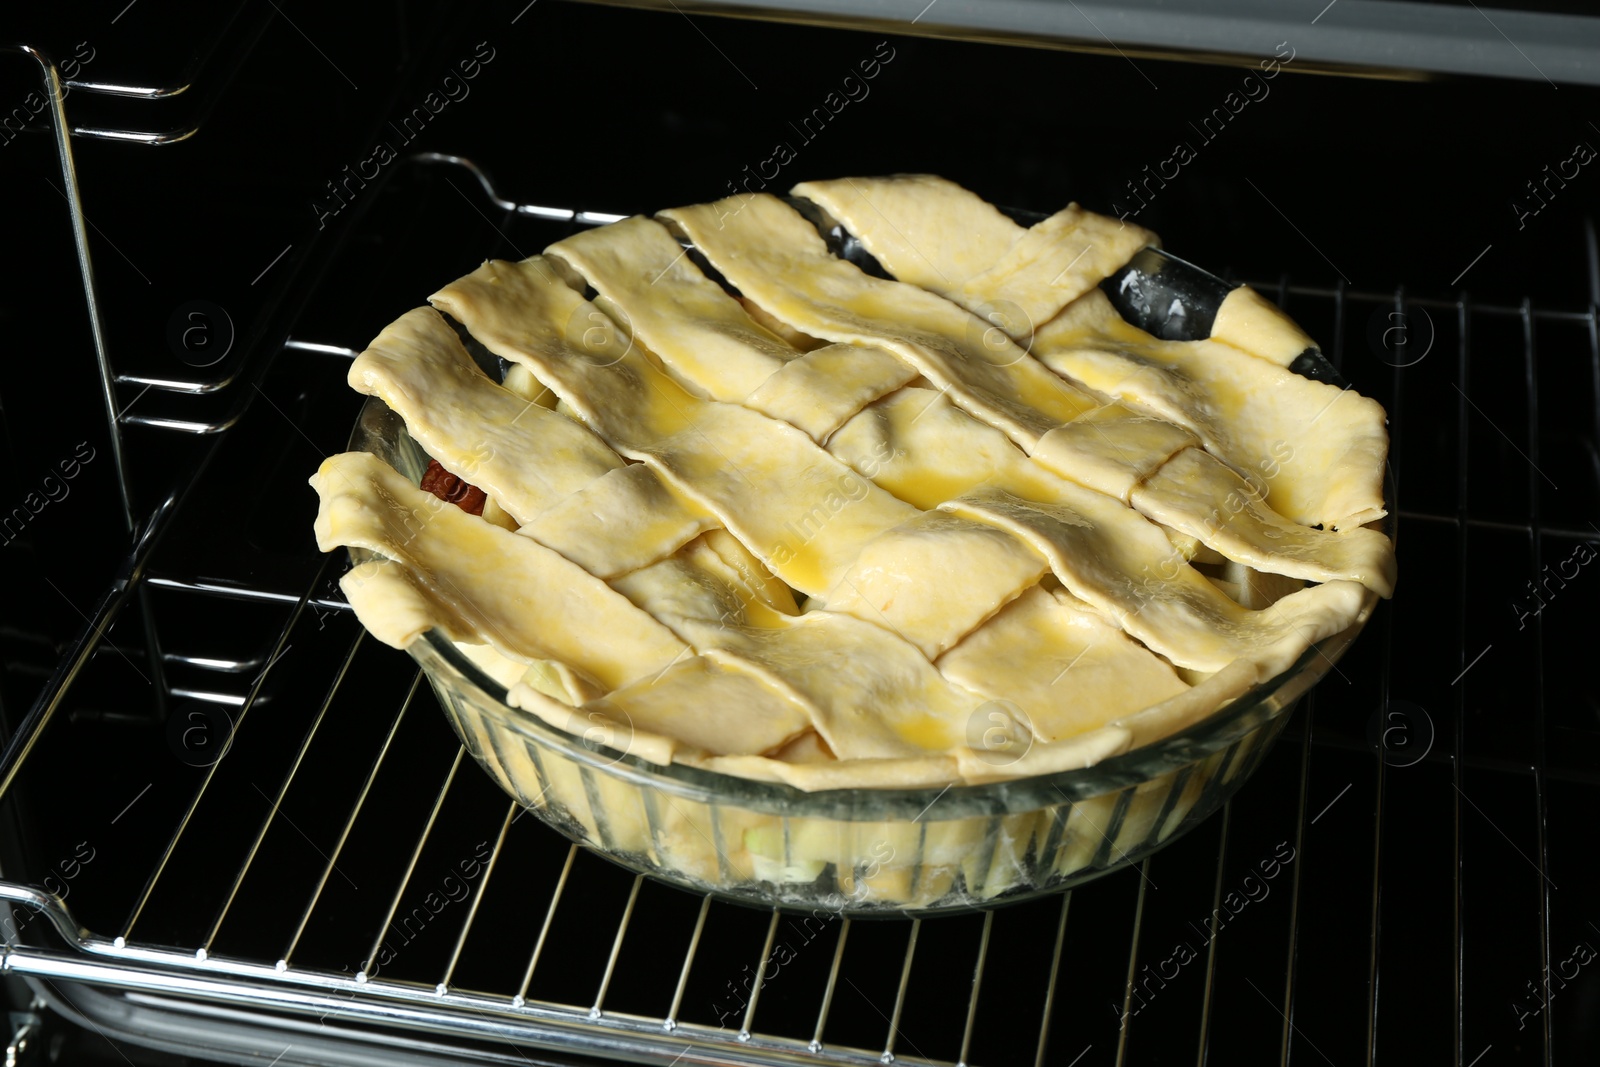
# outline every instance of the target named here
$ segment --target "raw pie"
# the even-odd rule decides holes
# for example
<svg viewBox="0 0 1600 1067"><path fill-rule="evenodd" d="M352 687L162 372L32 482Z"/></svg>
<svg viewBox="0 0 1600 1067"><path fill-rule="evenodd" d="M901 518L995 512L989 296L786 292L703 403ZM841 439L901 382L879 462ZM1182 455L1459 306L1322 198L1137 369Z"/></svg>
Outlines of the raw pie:
<svg viewBox="0 0 1600 1067"><path fill-rule="evenodd" d="M427 493L367 452L331 456L316 473L318 546L375 552L341 582L362 623L383 642L402 648L436 627L508 689L508 703L579 735L601 723L611 744L658 764L672 761L806 788L941 785L1080 768L1184 728L1294 663L1311 644L1355 625L1395 583L1393 547L1370 523L1384 515L1385 415L1377 402L1286 369L1311 340L1248 288L1230 294L1207 341L1160 341L1123 321L1099 285L1156 237L1074 206L1025 229L962 187L929 175L803 183L793 192L854 235L896 281L872 276L832 254L816 226L786 201L759 193L581 232L520 263L489 261L388 326L350 368L351 387L385 401L441 469ZM464 346L457 326L511 365L503 383L485 376ZM459 506L466 485L482 490L481 516Z"/></svg>

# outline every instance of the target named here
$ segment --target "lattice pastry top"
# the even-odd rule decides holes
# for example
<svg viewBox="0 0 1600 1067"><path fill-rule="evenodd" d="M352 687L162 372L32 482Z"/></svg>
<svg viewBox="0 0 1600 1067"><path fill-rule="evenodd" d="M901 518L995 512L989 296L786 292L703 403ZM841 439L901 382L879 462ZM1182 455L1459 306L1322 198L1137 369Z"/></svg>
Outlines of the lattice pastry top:
<svg viewBox="0 0 1600 1067"><path fill-rule="evenodd" d="M1074 206L1025 230L965 189L935 177L806 182L795 190L853 233L897 281L873 277L831 253L815 226L783 200L760 194L638 217L571 237L520 263L488 261L385 329L351 367L350 385L387 402L438 465L488 496L481 517L423 491L368 453L332 456L312 480L322 500L315 527L320 547L361 546L383 557L352 569L342 585L365 626L397 648L436 626L509 688L509 702L566 729L613 722L633 753L809 787L934 785L1081 767L1182 728L1288 667L1314 642L1349 628L1393 589L1395 566L1388 538L1363 525L1383 515L1384 412L1374 401L1285 369L1310 340L1247 288L1229 295L1208 341L1160 341L1123 321L1098 285L1155 237ZM441 311L512 367L503 384L484 376Z"/></svg>

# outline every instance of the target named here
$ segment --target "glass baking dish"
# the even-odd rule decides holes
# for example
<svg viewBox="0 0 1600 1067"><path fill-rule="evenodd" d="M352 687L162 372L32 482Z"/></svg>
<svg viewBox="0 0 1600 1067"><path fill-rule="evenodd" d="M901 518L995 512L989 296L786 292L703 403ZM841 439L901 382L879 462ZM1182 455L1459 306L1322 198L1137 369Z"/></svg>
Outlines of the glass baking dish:
<svg viewBox="0 0 1600 1067"><path fill-rule="evenodd" d="M560 833L622 866L688 889L751 905L855 916L931 914L1021 900L1080 884L1139 861L1197 825L1228 799L1259 765L1298 699L1335 664L1364 623L1312 646L1290 669L1181 732L1083 769L984 784L938 788L806 790L674 764L660 766L611 747L603 731L573 736L506 704L506 690L435 629L409 647L466 748L500 787ZM349 448L374 453L416 483L430 460L381 399L366 400ZM1176 277L1187 289L1193 267L1170 256L1144 253L1131 265L1146 295ZM1333 368L1312 349L1293 368L1311 377L1338 380ZM1385 485L1389 509L1383 531L1394 540L1393 478ZM1361 619L1369 618L1376 598L1370 591ZM357 563L374 557L363 550L350 550ZM494 359L468 342L490 369Z"/></svg>

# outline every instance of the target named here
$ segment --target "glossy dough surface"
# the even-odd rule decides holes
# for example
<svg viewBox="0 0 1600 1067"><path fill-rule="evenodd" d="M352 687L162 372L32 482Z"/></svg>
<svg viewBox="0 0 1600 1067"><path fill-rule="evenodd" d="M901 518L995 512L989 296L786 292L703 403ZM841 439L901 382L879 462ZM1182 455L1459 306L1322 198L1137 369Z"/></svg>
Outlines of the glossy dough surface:
<svg viewBox="0 0 1600 1067"><path fill-rule="evenodd" d="M1365 524L1383 515L1384 412L1370 399L1302 378L1286 368L1310 340L1254 292L1235 290L1207 342L1161 342L1123 321L1098 286L1155 237L1074 206L1026 229L960 186L929 175L803 183L794 190L863 243L893 277L873 277L833 254L815 227L789 203L764 194L633 218L575 235L520 263L488 261L385 329L351 366L351 387L384 400L434 461L489 495L485 519L438 500L365 452L331 457L315 475L319 548L357 547L375 556L347 573L342 586L367 629L397 648L436 628L507 691L507 703L572 734L601 729L608 744L653 762L674 761L809 789L975 782L1082 767L1184 728L1293 664L1313 643L1356 625L1396 580L1391 543ZM513 367L502 384L480 371L457 328ZM721 278L708 277L680 241L689 240Z"/></svg>

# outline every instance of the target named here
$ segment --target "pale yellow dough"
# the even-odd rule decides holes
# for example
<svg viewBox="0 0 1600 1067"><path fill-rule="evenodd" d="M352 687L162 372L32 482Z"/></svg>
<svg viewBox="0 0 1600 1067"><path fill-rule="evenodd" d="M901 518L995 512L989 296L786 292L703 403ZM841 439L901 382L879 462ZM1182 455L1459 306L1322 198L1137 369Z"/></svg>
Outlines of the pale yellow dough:
<svg viewBox="0 0 1600 1067"><path fill-rule="evenodd" d="M1382 487L1388 440L1382 406L1348 389L1312 381L1219 341L1162 342L1121 320L1102 291L1095 290L1073 304L1036 336L1033 351L1045 364L1133 407L1180 425L1200 438L1208 450L1262 486L1270 507L1295 523L1343 529L1358 527L1384 515Z"/></svg>
<svg viewBox="0 0 1600 1067"><path fill-rule="evenodd" d="M504 530L420 490L381 461L368 453L346 453L326 459L311 481L321 500L315 526L318 548L360 547L405 565L416 597L406 605L410 614L429 609L448 622L445 628L454 639L476 633L503 654L518 658L555 660L572 665L611 689L663 668L686 648L670 631L578 566L532 540ZM418 631L413 624L392 634L410 641Z"/></svg>
<svg viewBox="0 0 1600 1067"><path fill-rule="evenodd" d="M831 343L811 351L776 371L743 401L753 409L796 426L820 443L869 403L910 383L919 376L916 370L881 348Z"/></svg>
<svg viewBox="0 0 1600 1067"><path fill-rule="evenodd" d="M937 661L941 673L969 689L1014 703L1027 717L1027 725L1036 741L1052 742L1077 736L1176 695L1189 688L1168 665L1083 602L1064 591L1049 592L1035 586L1001 611L989 624L977 630Z"/></svg>
<svg viewBox="0 0 1600 1067"><path fill-rule="evenodd" d="M992 522L1029 541L1046 556L1064 586L1151 649L1177 665L1203 671L1217 671L1239 657L1265 665L1273 674L1287 668L1311 643L1344 630L1355 621L1364 599L1364 587L1344 580L1295 592L1263 611L1250 611L1227 597L1177 555L1160 529L1112 498L1086 490L1060 495L1053 504L1028 501L994 489L973 493L941 506L965 517Z"/></svg>
<svg viewBox="0 0 1600 1067"><path fill-rule="evenodd" d="M557 280L536 257L520 264L492 261L434 295L433 302L463 323L495 354L525 364L619 452L650 465L667 483L725 519L725 525L786 583L815 596L830 589L866 540L914 516L915 511L872 487L793 427L733 404L708 402L686 392L636 348L617 361L590 359L566 340L562 324L592 305Z"/></svg>
<svg viewBox="0 0 1600 1067"><path fill-rule="evenodd" d="M911 381L918 372L882 349L835 345L803 352L757 322L740 302L704 276L662 224L639 216L570 237L549 247L546 254L561 259L609 302L605 307L630 327L633 337L660 358L665 369L690 391L719 401L742 404L794 425L819 441L867 403Z"/></svg>
<svg viewBox="0 0 1600 1067"><path fill-rule="evenodd" d="M1028 229L998 262L985 272L970 279L950 298L1001 328L1018 340L1026 341L1038 327L1049 321L1066 305L1091 290L1122 267L1141 249L1157 241L1150 231L1088 212L1074 204Z"/></svg>
<svg viewBox="0 0 1600 1067"><path fill-rule="evenodd" d="M1065 306L1126 265L1141 248L1160 244L1157 236L1144 228L1087 212L1075 204L1025 230L991 205L954 183L931 175L902 175L876 179L854 178L800 183L791 192L815 202L844 225L895 278L943 295L1023 343Z"/></svg>
<svg viewBox="0 0 1600 1067"><path fill-rule="evenodd" d="M848 178L800 183L792 188L792 194L815 202L849 230L887 271L902 281L939 293L951 292L997 263L1026 230L963 186L937 176L916 174L876 178Z"/></svg>
<svg viewBox="0 0 1600 1067"><path fill-rule="evenodd" d="M620 309L633 337L661 357L665 367L685 383L713 399L739 404L783 364L801 355L794 347L753 321L737 301L701 273L664 226L648 218L634 217L603 227L581 232L549 247L545 255L561 260L583 277L613 308Z"/></svg>
<svg viewBox="0 0 1600 1067"><path fill-rule="evenodd" d="M358 392L377 396L406 421L408 431L444 468L487 492L520 523L526 523L552 505L625 462L612 449L587 429L494 383L480 371L449 324L432 308L417 308L386 327L349 367L348 382ZM549 455L561 456L560 462L548 462Z"/></svg>
<svg viewBox="0 0 1600 1067"><path fill-rule="evenodd" d="M1316 347L1315 342L1291 319L1273 303L1248 286L1239 286L1231 291L1223 301L1215 317L1210 336L1214 340L1227 343L1252 355L1286 367L1307 350Z"/></svg>
<svg viewBox="0 0 1600 1067"><path fill-rule="evenodd" d="M642 464L628 464L606 473L531 519L517 531L551 547L602 579L620 575L667 557L701 533L716 527L715 515L665 484L653 470ZM559 459L546 458L551 465L559 465Z"/></svg>
<svg viewBox="0 0 1600 1067"><path fill-rule="evenodd" d="M1191 447L1177 454L1131 493L1130 504L1146 517L1192 536L1229 559L1259 570L1320 582L1342 579L1360 582L1386 598L1393 595L1396 568L1392 544L1381 532L1359 527L1335 533L1293 524L1269 508L1247 481L1205 451Z"/></svg>
<svg viewBox="0 0 1600 1067"><path fill-rule="evenodd" d="M800 214L777 198L762 193L746 200L736 215L724 218L718 204L673 209L661 215L680 227L729 281L778 318L807 333L834 341L882 347L908 363L962 406L995 425L1026 448L1046 431L1096 406L1096 399L1046 370L1014 343L994 336L990 324L946 300L911 285L874 278L829 253L820 235Z"/></svg>
<svg viewBox="0 0 1600 1067"><path fill-rule="evenodd" d="M1381 516L1386 433L1378 404L1284 369L1311 341L1257 293L1234 290L1206 342L1162 342L1123 322L1097 285L1156 237L1074 206L1024 229L962 187L929 175L803 183L794 188L854 234L898 281L875 278L836 258L802 214L765 194L634 218L574 235L519 263L488 261L385 329L351 366L350 385L389 404L427 454L490 497L481 519L439 500L365 452L331 457L316 474L318 546L374 553L341 580L353 608L377 639L403 649L434 628L507 693L507 704L575 737L655 763L672 762L810 790L979 783L1083 768L1185 729L1287 669L1316 642L1351 632L1396 581L1391 542L1362 524ZM769 824L729 820L715 861L745 875L809 881L840 842L772 840ZM974 840L926 841L935 875L1000 892L1017 874L1006 858L1050 831L1029 813L1006 822L1007 846L979 857ZM666 863L706 863L701 816L672 810L656 832L617 824L608 830ZM487 766L518 793L543 775L473 720ZM502 386L481 373L441 310L512 366ZM1061 862L1105 843L1077 805ZM1117 838L1170 832L1191 796L1159 827L1155 811L1131 811ZM575 779L559 788L574 817L597 834L604 829ZM871 893L904 897L903 865L862 884ZM703 274L673 233L684 234L742 297Z"/></svg>
<svg viewBox="0 0 1600 1067"><path fill-rule="evenodd" d="M406 421L408 431L445 469L484 490L529 535L602 577L625 572L664 557L713 524L711 513L665 488L649 470L630 466L590 429L492 382L479 370L448 323L433 308L418 308L389 325L353 363L347 378L356 391L378 396Z"/></svg>

